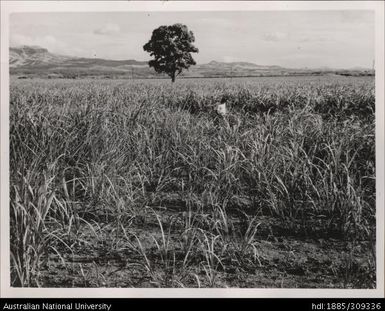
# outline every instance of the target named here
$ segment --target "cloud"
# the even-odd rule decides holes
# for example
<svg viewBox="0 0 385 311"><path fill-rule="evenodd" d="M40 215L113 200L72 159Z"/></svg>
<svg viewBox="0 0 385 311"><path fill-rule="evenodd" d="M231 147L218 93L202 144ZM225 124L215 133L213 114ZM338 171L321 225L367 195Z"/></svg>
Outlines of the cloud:
<svg viewBox="0 0 385 311"><path fill-rule="evenodd" d="M107 23L109 24L106 24L101 27L94 30L94 34L103 35L110 35L115 34L120 32L120 28L119 25L111 23Z"/></svg>
<svg viewBox="0 0 385 311"><path fill-rule="evenodd" d="M281 41L287 38L288 37L287 33L279 32L269 32L271 33L266 33L263 35L263 39L266 41L269 41L274 42Z"/></svg>
<svg viewBox="0 0 385 311"><path fill-rule="evenodd" d="M342 23L359 24L365 24L374 22L374 11L340 11L339 14L339 18Z"/></svg>
<svg viewBox="0 0 385 311"><path fill-rule="evenodd" d="M237 57L231 56L223 56L222 59L225 62L231 63L229 62L236 62L241 60Z"/></svg>
<svg viewBox="0 0 385 311"><path fill-rule="evenodd" d="M48 48L54 46L58 44L58 42L54 36L48 35L41 37L32 37L19 34L12 34L10 38L10 45L13 46L27 45L30 46L39 46Z"/></svg>
<svg viewBox="0 0 385 311"><path fill-rule="evenodd" d="M320 36L314 35L312 36L300 36L298 39L298 41L303 43L312 42L324 42L333 41L333 40L332 36L327 37L325 36Z"/></svg>

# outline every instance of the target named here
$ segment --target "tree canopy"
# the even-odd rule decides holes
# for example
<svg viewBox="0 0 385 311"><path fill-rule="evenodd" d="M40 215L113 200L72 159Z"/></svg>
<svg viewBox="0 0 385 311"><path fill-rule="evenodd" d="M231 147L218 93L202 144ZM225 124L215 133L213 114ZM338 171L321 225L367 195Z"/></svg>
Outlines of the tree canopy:
<svg viewBox="0 0 385 311"><path fill-rule="evenodd" d="M185 69L188 69L191 65L195 65L196 63L191 54L200 51L192 44L195 40L193 32L188 30L187 26L182 24L175 24L170 26L161 26L154 30L151 39L142 47L145 51L151 53L149 54L155 58L149 61L149 66L154 68L156 72L168 74L174 83L176 77Z"/></svg>

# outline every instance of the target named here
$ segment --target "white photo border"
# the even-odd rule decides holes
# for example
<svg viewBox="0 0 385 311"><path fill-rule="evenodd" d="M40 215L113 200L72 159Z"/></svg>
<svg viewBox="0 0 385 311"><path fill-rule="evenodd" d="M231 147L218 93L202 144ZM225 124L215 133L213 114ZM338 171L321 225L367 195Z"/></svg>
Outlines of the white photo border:
<svg viewBox="0 0 385 311"><path fill-rule="evenodd" d="M1 89L0 122L1 126L0 147L0 191L1 207L0 211L1 227L0 255L1 266L0 297L17 298L58 298L62 297L85 298L106 298L181 297L250 298L380 298L385 297L384 286L384 210L385 203L384 194L385 187L384 180L385 173L384 124L385 119L384 110L384 1L379 1L1 1ZM180 11L313 11L316 10L370 10L375 12L375 74L376 96L376 211L377 230L376 234L377 278L377 289L266 289L256 288L240 289L236 288L190 289L165 288L161 289L123 288L18 288L10 287L9 199L9 28L10 14L20 12L125 12L155 11L159 12Z"/></svg>

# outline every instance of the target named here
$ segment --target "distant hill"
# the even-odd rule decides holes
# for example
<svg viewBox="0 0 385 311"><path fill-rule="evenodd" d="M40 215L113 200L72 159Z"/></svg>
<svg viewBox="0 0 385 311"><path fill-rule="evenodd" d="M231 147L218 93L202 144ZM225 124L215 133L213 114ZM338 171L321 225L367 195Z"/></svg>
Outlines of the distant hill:
<svg viewBox="0 0 385 311"><path fill-rule="evenodd" d="M128 60L109 60L98 58L85 58L60 55L49 52L47 49L37 46L21 46L19 47L10 47L9 54L10 74L22 77L72 78L85 77L87 76L109 78L155 78L168 77L164 74L157 74L153 69L148 67L148 62L144 61ZM291 69L278 66L264 66L246 62L222 62L212 61L206 64L198 64L183 72L181 76L186 78L191 77L222 77L267 76L304 75L342 74L345 75L373 75L374 71L362 68L351 70L336 70L327 68L315 69Z"/></svg>
<svg viewBox="0 0 385 311"><path fill-rule="evenodd" d="M10 63L10 67L13 68L28 67L39 66L58 65L63 63L72 58L69 57L50 53L47 49L36 46L23 46L21 47L11 47L9 51Z"/></svg>

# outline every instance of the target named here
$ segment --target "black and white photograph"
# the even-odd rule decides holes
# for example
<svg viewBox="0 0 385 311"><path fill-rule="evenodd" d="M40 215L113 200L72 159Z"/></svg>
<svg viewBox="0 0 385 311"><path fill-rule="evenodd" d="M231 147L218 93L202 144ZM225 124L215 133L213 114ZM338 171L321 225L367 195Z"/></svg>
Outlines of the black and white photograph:
<svg viewBox="0 0 385 311"><path fill-rule="evenodd" d="M199 295L199 290L247 290L256 297L259 290L296 290L294 296L307 295L307 290L341 290L346 297L359 290L369 296L384 296L384 156L383 35L378 24L384 17L384 2L324 1L313 3L244 1L159 1L121 2L87 1L5 2L1 6L10 13L2 21L1 180L2 274L9 292L28 289L103 289L98 295L118 289L141 289L144 295L149 290L168 289L174 293L186 288Z"/></svg>

